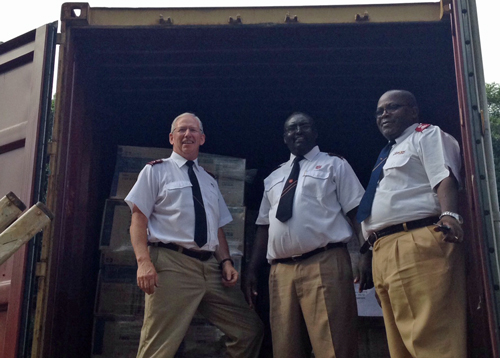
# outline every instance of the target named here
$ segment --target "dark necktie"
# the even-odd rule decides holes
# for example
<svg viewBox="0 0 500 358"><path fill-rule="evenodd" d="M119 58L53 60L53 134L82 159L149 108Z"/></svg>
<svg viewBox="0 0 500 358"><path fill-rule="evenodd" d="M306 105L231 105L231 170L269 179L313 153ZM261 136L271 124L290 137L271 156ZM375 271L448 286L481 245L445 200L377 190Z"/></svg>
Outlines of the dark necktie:
<svg viewBox="0 0 500 358"><path fill-rule="evenodd" d="M276 218L282 222L286 222L288 220L292 217L292 212L294 195L296 190L300 169L300 165L299 162L305 157L301 156L297 156L294 160L292 169L289 177L283 189L276 213Z"/></svg>
<svg viewBox="0 0 500 358"><path fill-rule="evenodd" d="M377 186L381 175L383 167L387 159L391 149L395 142L394 140L391 140L382 150L379 155L378 159L373 169L368 185L360 203L358 209L356 218L358 222L361 222L371 215L371 211L374 198Z"/></svg>
<svg viewBox="0 0 500 358"><path fill-rule="evenodd" d="M192 190L194 206L195 216L195 224L194 239L197 245L201 248L207 241L207 222L205 209L199 183L193 169L194 162L189 159L186 163L188 166L188 173L192 186Z"/></svg>

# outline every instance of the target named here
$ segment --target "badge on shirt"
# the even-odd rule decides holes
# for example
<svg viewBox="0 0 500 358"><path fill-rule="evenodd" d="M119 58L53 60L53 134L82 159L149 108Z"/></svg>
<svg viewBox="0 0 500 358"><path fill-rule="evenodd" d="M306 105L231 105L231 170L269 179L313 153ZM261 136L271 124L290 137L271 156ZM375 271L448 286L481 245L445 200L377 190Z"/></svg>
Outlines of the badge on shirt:
<svg viewBox="0 0 500 358"><path fill-rule="evenodd" d="M316 169L321 169L322 167L323 166L319 165L314 168Z"/></svg>
<svg viewBox="0 0 500 358"><path fill-rule="evenodd" d="M422 123L418 125L415 130L418 132L422 132L422 131L430 126L430 124L424 124Z"/></svg>

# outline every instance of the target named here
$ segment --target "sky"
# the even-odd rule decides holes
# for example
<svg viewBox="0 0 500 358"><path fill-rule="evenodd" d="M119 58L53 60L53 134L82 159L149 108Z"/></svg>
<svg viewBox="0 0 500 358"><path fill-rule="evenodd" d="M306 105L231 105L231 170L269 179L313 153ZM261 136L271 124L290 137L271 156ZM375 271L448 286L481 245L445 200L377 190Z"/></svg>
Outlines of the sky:
<svg viewBox="0 0 500 358"><path fill-rule="evenodd" d="M288 5L293 6L306 5L326 5L392 3L403 3L434 2L431 0L427 1L415 0L328 0L210 0L161 0L89 0L90 7L186 7L263 6L275 6ZM64 1L56 0L43 0L28 2L9 0L4 0L0 6L0 41L5 42L28 31L59 19L61 6ZM500 0L476 0L478 15L485 82L490 83L495 82L500 84L500 49L499 42L500 27L498 23L498 14L500 14Z"/></svg>

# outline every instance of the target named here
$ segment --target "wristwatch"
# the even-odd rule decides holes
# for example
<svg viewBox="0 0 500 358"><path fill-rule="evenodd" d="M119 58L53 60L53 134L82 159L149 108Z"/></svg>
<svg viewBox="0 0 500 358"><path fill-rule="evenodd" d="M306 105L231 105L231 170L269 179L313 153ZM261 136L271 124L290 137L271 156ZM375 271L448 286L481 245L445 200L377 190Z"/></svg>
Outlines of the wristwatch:
<svg viewBox="0 0 500 358"><path fill-rule="evenodd" d="M460 225L463 224L463 220L462 216L457 213L455 213L450 211L446 211L442 213L441 214L439 217L440 220L443 216L448 216L452 217L456 220L457 220Z"/></svg>

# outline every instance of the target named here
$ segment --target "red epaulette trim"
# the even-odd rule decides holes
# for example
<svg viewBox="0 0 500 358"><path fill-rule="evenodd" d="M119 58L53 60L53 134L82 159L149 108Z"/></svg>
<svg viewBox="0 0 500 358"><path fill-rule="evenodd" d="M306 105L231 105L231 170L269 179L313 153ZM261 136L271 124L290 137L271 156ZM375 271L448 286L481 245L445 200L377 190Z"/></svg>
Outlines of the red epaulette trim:
<svg viewBox="0 0 500 358"><path fill-rule="evenodd" d="M216 176L212 173L206 170L204 171L211 176L215 179L216 179Z"/></svg>
<svg viewBox="0 0 500 358"><path fill-rule="evenodd" d="M161 159L157 159L159 160L156 160L146 163L152 166L155 166L153 165L161 163L164 161Z"/></svg>
<svg viewBox="0 0 500 358"><path fill-rule="evenodd" d="M339 158L343 160L346 159L340 155L335 153L329 152L328 155L330 156L334 156Z"/></svg>
<svg viewBox="0 0 500 358"><path fill-rule="evenodd" d="M422 132L422 131L427 128L432 124L424 124L422 123L418 125L415 130L418 132Z"/></svg>

